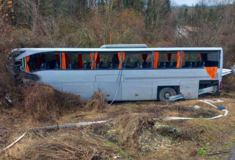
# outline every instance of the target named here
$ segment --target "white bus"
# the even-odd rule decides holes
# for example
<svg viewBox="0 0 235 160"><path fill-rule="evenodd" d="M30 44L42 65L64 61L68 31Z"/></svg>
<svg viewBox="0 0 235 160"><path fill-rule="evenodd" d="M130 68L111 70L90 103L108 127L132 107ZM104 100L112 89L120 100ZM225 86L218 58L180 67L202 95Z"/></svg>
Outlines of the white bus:
<svg viewBox="0 0 235 160"><path fill-rule="evenodd" d="M95 91L101 90L109 101L115 100L120 101L152 100L169 101L171 96L180 95L186 99L196 99L201 95L208 92L219 94L221 89L222 81L223 57L223 48L213 48L209 47L203 48L149 48L145 45L105 45L100 48L24 48L12 50L15 56L15 63L20 65L21 71L27 73L26 78L33 79L52 86L60 91L72 93L78 95L84 99L90 99Z"/></svg>

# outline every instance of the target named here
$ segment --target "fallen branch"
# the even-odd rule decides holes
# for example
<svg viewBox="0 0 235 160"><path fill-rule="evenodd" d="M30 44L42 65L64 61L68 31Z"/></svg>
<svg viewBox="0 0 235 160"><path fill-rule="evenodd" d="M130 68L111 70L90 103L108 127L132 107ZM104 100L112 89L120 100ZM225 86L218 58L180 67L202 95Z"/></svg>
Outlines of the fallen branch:
<svg viewBox="0 0 235 160"><path fill-rule="evenodd" d="M227 152L221 152L209 154L207 154L207 156L211 156L221 154L232 153L229 151L225 151Z"/></svg>

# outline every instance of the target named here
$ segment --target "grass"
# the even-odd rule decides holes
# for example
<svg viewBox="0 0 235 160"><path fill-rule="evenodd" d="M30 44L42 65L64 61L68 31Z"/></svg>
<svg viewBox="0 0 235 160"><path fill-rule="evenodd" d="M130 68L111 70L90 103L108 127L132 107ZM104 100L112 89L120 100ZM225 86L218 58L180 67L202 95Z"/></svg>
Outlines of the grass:
<svg viewBox="0 0 235 160"><path fill-rule="evenodd" d="M219 111L196 100L182 101L171 103L163 103L151 101L143 102L139 102L117 103L111 106L107 106L100 111L78 110L74 112L67 112L67 114L62 114L56 122L58 124L62 124L78 122L101 120L102 119L115 119L115 121L110 123L84 127L77 127L69 129L62 129L57 131L45 132L40 131L36 133L31 132L21 141L4 153L0 154L0 159L40 159L40 156L45 155L44 159L51 159L47 157L56 157L59 155L64 158L81 158L81 155L85 156L84 159L90 159L103 156L110 159L116 158L127 159L162 159L226 159L229 154L227 153L210 156L207 155L219 152L226 152L230 150L234 144L235 140L235 121L234 98L221 98L225 103L215 105L224 105L229 112L228 117L224 117L214 120L206 120L201 118L185 121L174 121L158 120L152 129L148 128L139 128L141 124L145 124L145 118L138 118L137 115L146 115L151 118L157 115L164 116L170 115L173 113L181 116L196 116L188 110L189 106L199 105L205 111L197 113L203 113L209 110L216 114L223 114L223 112ZM0 148L4 147L12 142L16 139L25 131L29 128L34 126L46 126L50 124L32 121L32 117L26 113L19 112L17 108L13 109L1 109L0 128L6 130L6 135L3 135L5 143L1 143L3 138L0 135ZM129 115L132 117L118 122L119 126L114 124L121 118ZM177 132L173 134L168 132L167 128L175 128ZM136 131L133 136L126 136L126 133L127 132ZM75 150L71 148L79 148L79 146L84 147L88 152L79 149ZM172 106L181 106L181 108L173 109L168 108ZM163 134L156 125L165 129ZM143 142L142 144L135 140L141 138ZM125 136L125 141L122 141L120 136ZM61 149L66 144L66 151ZM136 127L132 130L127 127ZM160 107L168 109L156 109ZM120 124L127 125L126 128ZM151 149L146 150L144 146ZM156 113L157 110L162 113ZM130 142L130 138L134 138ZM182 110L186 108L186 111Z"/></svg>
<svg viewBox="0 0 235 160"><path fill-rule="evenodd" d="M124 158L127 158L131 160L136 160L136 159L128 155L125 151L120 148L122 147L120 147L115 143L110 141L106 141L105 144L110 147L115 148L117 151L118 149L118 156L120 156Z"/></svg>

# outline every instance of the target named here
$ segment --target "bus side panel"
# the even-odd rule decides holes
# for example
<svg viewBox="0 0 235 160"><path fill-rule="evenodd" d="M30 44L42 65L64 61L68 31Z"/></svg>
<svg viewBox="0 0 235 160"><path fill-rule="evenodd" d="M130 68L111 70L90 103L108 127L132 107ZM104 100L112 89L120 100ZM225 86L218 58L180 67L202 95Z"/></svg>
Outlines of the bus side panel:
<svg viewBox="0 0 235 160"><path fill-rule="evenodd" d="M120 101L122 100L122 89L121 84L120 84L116 82L104 82L102 83L95 83L95 89L96 91L101 90L102 93L104 93L105 97L108 101L113 101L115 97L115 100ZM117 88L118 89L118 93L117 90ZM117 96L116 93L116 91L117 92ZM116 98L115 96L116 95Z"/></svg>
<svg viewBox="0 0 235 160"><path fill-rule="evenodd" d="M182 80L181 83L180 87L180 91L183 95L185 98L186 99L196 99L198 98L199 90L199 80Z"/></svg>
<svg viewBox="0 0 235 160"><path fill-rule="evenodd" d="M134 82L123 82L122 85L122 100L151 100L152 94L152 82L138 82L132 81Z"/></svg>
<svg viewBox="0 0 235 160"><path fill-rule="evenodd" d="M99 71L95 73L101 73L95 76L95 91L102 90L100 91L104 93L106 99L109 101L113 101L114 99L118 101L122 100L122 90L121 83L123 79L123 76L119 74L109 74L113 72L108 72L107 71L105 75L104 73L106 72L103 71ZM116 91L118 90L118 92ZM116 93L117 92L117 96ZM116 98L115 96L116 95Z"/></svg>
<svg viewBox="0 0 235 160"><path fill-rule="evenodd" d="M61 91L78 95L82 98L86 100L90 99L95 91L95 76L90 72L91 74L86 73L88 72L81 71L77 71L57 70L50 70L46 71L39 71L35 73L33 73L40 77L40 82L42 82L52 86L53 87Z"/></svg>
<svg viewBox="0 0 235 160"><path fill-rule="evenodd" d="M69 93L76 94L74 95L79 95L82 99L89 100L92 96L94 92L94 83L63 83L63 91Z"/></svg>
<svg viewBox="0 0 235 160"><path fill-rule="evenodd" d="M150 99L154 100L157 100L158 98L158 82L153 81L152 86L152 98Z"/></svg>

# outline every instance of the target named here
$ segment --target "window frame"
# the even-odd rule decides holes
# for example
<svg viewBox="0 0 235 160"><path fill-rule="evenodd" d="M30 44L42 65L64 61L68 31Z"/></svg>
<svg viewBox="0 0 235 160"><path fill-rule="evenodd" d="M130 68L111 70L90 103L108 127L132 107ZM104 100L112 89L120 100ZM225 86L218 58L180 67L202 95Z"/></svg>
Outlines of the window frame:
<svg viewBox="0 0 235 160"><path fill-rule="evenodd" d="M221 51L217 50L191 50L167 51L169 50L161 51L157 50L147 51L126 51L126 52L121 51L116 51L108 52L104 50L103 52L97 52L99 55L102 54L110 54L112 55L117 54L120 52L121 54L121 69L116 68L112 69L101 69L103 68L96 69L98 68L90 69L86 69L86 71L99 70L159 70L164 69L162 70L171 69L205 69L203 68L183 68L182 57L183 51L184 53L184 55L191 52L192 53L200 53L205 54L214 53L218 54L218 66L216 67L220 68L221 62ZM181 52L180 53L180 68L153 68L154 58L154 52L159 52L159 54L164 53L167 57L167 53ZM152 67L150 68L127 68L123 69L123 58L124 53L126 54L124 55L131 54L140 54L138 55L146 54L151 55L151 59ZM40 71L59 71L63 70L70 71L78 71L82 70L84 71L85 69L62 69L62 53L66 53L65 54L67 53L65 52L59 51L61 52L40 52L33 55L43 54L51 54L58 55L59 53L60 59L60 65L59 63L60 68L58 69L49 69L43 70L39 69L34 71L30 71L30 73L32 73ZM90 52L89 51L85 52L78 51L76 52L67 52L68 55L73 54L79 55L80 54L85 55L85 54L89 55L91 53L94 58L96 51ZM27 63L26 58L28 57L24 57L23 59L22 57L22 65L24 69L26 69ZM95 64L95 59L93 58L92 62L91 60L93 67ZM28 55L31 56L33 56L32 55Z"/></svg>

